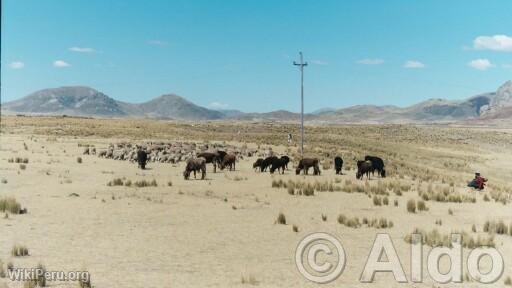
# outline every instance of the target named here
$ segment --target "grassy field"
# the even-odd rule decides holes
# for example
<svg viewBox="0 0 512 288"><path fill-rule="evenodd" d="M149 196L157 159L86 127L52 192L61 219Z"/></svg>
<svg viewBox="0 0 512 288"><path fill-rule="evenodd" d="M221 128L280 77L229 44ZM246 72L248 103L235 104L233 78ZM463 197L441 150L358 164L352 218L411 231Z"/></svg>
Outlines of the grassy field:
<svg viewBox="0 0 512 288"><path fill-rule="evenodd" d="M504 276L491 287L506 287L507 277L511 277L512 237L512 130L465 127L394 125L335 125L307 126L305 156L320 158L322 176L296 176L293 169L299 160L298 125L279 123L180 122L172 121L97 119L58 117L25 117L3 116L1 120L0 159L0 205L2 233L0 240L0 275L5 275L8 267L35 267L41 263L47 270L90 271L93 287L243 287L255 285L262 287L318 287L298 273L294 260L295 248L302 238L313 232L327 232L340 237L347 254L347 267L340 279L322 286L409 287L413 284L397 284L389 274L378 274L373 284L359 284L359 278L376 233L388 233L394 242L407 275L410 269L409 252L410 233L417 231L424 234L427 246L448 245L447 238L452 231L464 233L465 257L469 249L481 245L497 247L505 260ZM209 165L206 180L183 180L184 161L175 164L150 162L147 170L138 170L136 164L82 154L84 145L94 145L98 150L105 149L111 144L125 142L140 144L147 141L225 143L258 151L256 155L238 160L236 171L213 172ZM292 163L284 175L254 172L252 165L256 158L270 150L279 155L290 155ZM356 160L363 159L366 154L384 158L388 178L381 178L376 175L369 180L355 180ZM476 169L489 179L487 190L481 192L465 187ZM332 162L337 154L344 159L343 175L335 175ZM447 287L482 287L465 273L464 283L443 285ZM0 278L0 286L21 287L26 284ZM50 287L78 287L76 282L51 282ZM426 276L425 282L414 287L438 286ZM287 142L287 133L295 135L291 144Z"/></svg>

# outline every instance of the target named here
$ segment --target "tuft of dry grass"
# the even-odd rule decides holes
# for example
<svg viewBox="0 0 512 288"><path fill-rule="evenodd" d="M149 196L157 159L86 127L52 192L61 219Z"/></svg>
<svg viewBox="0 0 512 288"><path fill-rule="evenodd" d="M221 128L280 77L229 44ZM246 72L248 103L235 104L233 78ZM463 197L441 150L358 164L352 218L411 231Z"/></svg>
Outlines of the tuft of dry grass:
<svg viewBox="0 0 512 288"><path fill-rule="evenodd" d="M251 285L258 285L259 282L256 279L254 275L247 275L249 276L242 275L241 278L241 282L242 284Z"/></svg>
<svg viewBox="0 0 512 288"><path fill-rule="evenodd" d="M123 179L119 178L116 178L112 180L107 183L107 186L123 186L124 182L123 184Z"/></svg>
<svg viewBox="0 0 512 288"><path fill-rule="evenodd" d="M373 202L374 206L380 206L382 205L382 201L381 198L375 195L373 198Z"/></svg>
<svg viewBox="0 0 512 288"><path fill-rule="evenodd" d="M139 180L134 183L134 186L139 187L157 187L158 185L155 179L148 181L144 179L145 180Z"/></svg>
<svg viewBox="0 0 512 288"><path fill-rule="evenodd" d="M409 201L408 199L407 206L407 211L410 213L416 213L416 204L415 200L411 199Z"/></svg>
<svg viewBox="0 0 512 288"><path fill-rule="evenodd" d="M80 272L78 279L78 286L81 288L92 288L92 286L90 276L88 273L87 276L86 276L81 273ZM86 269L81 269L82 271L86 271Z"/></svg>
<svg viewBox="0 0 512 288"><path fill-rule="evenodd" d="M11 250L11 256L16 257L30 256L29 255L29 251L27 247L22 245L17 244L13 246Z"/></svg>
<svg viewBox="0 0 512 288"><path fill-rule="evenodd" d="M451 237L452 233L461 234L462 238L462 247L472 249L483 246L490 247L495 247L494 236L492 235L488 237L484 238L480 236L476 238L472 236L468 233L463 231L461 232L454 231L454 232L446 234L442 234L436 229L434 229L429 232L421 229L415 228L413 233L406 236L404 239L408 244L412 243L412 234L413 234L421 234L423 243L431 247L436 247L440 246L445 247L452 247L451 241Z"/></svg>
<svg viewBox="0 0 512 288"><path fill-rule="evenodd" d="M5 198L0 198L0 212L9 212L13 214L20 214L21 210L21 204L17 202L18 201L14 198L12 197L9 197Z"/></svg>
<svg viewBox="0 0 512 288"><path fill-rule="evenodd" d="M417 207L418 211L427 211L429 210L424 201L422 200L418 200L417 203Z"/></svg>
<svg viewBox="0 0 512 288"><path fill-rule="evenodd" d="M512 279L509 275L504 281L504 284L507 286L512 286Z"/></svg>
<svg viewBox="0 0 512 288"><path fill-rule="evenodd" d="M287 224L285 215L284 214L280 212L276 220L277 225L278 224L285 225Z"/></svg>
<svg viewBox="0 0 512 288"><path fill-rule="evenodd" d="M501 219L499 222L493 221L486 221L483 227L483 231L492 234L507 235L509 232L509 228Z"/></svg>

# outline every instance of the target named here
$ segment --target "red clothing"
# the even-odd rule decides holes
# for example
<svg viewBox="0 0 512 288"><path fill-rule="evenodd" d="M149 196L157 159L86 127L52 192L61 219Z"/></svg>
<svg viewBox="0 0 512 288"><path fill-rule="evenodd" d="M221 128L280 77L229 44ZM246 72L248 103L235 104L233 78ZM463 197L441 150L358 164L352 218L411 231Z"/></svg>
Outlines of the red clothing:
<svg viewBox="0 0 512 288"><path fill-rule="evenodd" d="M486 181L486 179L480 176L478 176L475 178L475 182L477 185L478 189L480 189L480 190L484 188L484 184Z"/></svg>

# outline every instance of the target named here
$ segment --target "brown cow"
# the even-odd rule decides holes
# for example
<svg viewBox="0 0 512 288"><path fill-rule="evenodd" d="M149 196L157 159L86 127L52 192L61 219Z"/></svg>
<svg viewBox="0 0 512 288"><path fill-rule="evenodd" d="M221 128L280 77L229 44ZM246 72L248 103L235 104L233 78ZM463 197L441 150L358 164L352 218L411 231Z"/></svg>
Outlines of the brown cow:
<svg viewBox="0 0 512 288"><path fill-rule="evenodd" d="M197 158L191 158L187 160L187 162L185 170L183 173L185 181L186 180L188 180L191 172L194 172L194 178L196 178L196 171L201 171L202 175L202 179L204 179L206 174L206 159L205 159L201 157Z"/></svg>
<svg viewBox="0 0 512 288"><path fill-rule="evenodd" d="M372 162L370 161L357 161L357 165L358 169L356 174L356 178L361 180L366 173L367 179L370 179L370 173L371 173L373 169Z"/></svg>
<svg viewBox="0 0 512 288"><path fill-rule="evenodd" d="M301 170L305 171L304 172L304 175L308 175L308 171L310 167L313 167L314 169L314 175L320 175L319 162L320 161L316 158L305 158L301 160L300 160L298 165L296 169L296 175L299 175Z"/></svg>
<svg viewBox="0 0 512 288"><path fill-rule="evenodd" d="M234 171L235 170L236 156L232 154L226 154L220 164L221 171L222 170L227 166L229 166L229 170L232 171Z"/></svg>
<svg viewBox="0 0 512 288"><path fill-rule="evenodd" d="M204 152L197 154L198 159L200 156L206 160L206 164L211 163L213 164L213 170L214 174L216 172L217 164L221 163L220 162L219 158L219 154L214 152Z"/></svg>

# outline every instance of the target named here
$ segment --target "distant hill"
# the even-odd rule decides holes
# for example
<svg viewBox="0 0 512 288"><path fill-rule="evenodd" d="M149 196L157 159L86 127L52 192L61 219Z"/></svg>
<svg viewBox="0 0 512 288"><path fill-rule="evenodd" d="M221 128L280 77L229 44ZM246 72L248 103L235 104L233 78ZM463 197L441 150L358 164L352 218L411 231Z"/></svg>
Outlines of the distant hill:
<svg viewBox="0 0 512 288"><path fill-rule="evenodd" d="M8 112L51 115L89 116L96 117L133 117L159 119L198 120L219 119L225 117L223 113L198 106L179 96L171 94L161 96L144 103L138 104L134 104L117 101L94 89L87 87L76 86L78 87L63 87L51 89L40 90L18 100L6 103L2 105L2 111Z"/></svg>
<svg viewBox="0 0 512 288"><path fill-rule="evenodd" d="M128 116L118 102L104 94L88 87L76 86L74 87L63 87L51 89L46 89L35 92L21 99L6 103L2 105L2 110L25 113L40 114L65 114L77 116L92 116L117 117Z"/></svg>
<svg viewBox="0 0 512 288"><path fill-rule="evenodd" d="M2 113L15 113L53 115L62 115L100 117L131 117L157 119L197 120L209 120L228 119L242 121L296 121L300 120L300 114L284 110L280 110L263 113L246 113L236 110L214 110L199 106L175 94L166 94L140 104L135 104L118 101L92 88L79 86L40 90L15 101L2 104ZM360 105L340 109L324 108L305 115L305 120L318 123L430 123L468 122L483 124L505 119L512 124L512 81L507 81L497 91L478 95L462 100L431 99L405 108L393 106Z"/></svg>

